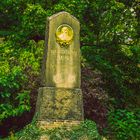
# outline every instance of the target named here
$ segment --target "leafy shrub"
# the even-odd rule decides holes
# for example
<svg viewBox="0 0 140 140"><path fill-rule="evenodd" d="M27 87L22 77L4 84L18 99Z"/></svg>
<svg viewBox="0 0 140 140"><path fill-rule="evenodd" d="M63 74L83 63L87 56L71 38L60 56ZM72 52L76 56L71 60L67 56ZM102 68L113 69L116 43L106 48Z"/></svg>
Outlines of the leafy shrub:
<svg viewBox="0 0 140 140"><path fill-rule="evenodd" d="M75 140L83 139L90 140L100 140L101 138L97 130L96 124L93 121L87 120L84 122L83 122L78 126L73 126L73 127L68 129L65 127L56 128L49 130L43 130L39 129L36 125L36 122L34 121L29 125L25 127L22 131L19 132L14 135L13 134L10 136L14 138L14 140L18 139L25 140L30 140L34 139L35 140L39 139L40 136L46 136L50 138L52 140L60 140L64 139ZM8 138L6 139L8 140Z"/></svg>
<svg viewBox="0 0 140 140"><path fill-rule="evenodd" d="M99 140L100 138L100 137L97 130L96 123L92 122L94 121L87 120L86 121L82 123L78 126L77 127L73 127L73 129L69 131L67 130L64 129L66 128L60 128L49 131L48 130L48 134L49 134L51 139L55 139L59 140L63 139L68 138L71 140L80 140L78 139L82 138L80 139L85 138L88 140Z"/></svg>
<svg viewBox="0 0 140 140"><path fill-rule="evenodd" d="M120 140L139 140L140 136L140 110L137 110L135 113L130 111L125 110L121 110L119 109L117 110L109 113L108 121L109 123L109 133L113 133L112 134L113 139Z"/></svg>
<svg viewBox="0 0 140 140"><path fill-rule="evenodd" d="M18 26L13 26L14 32L10 34L12 35L5 37L5 41L1 41L0 46L0 52L1 56L0 61L0 113L0 121L2 121L9 117L21 115L23 112L31 110L30 109L30 94L32 90L32 89L36 89L35 87L39 88L38 87L39 75L42 56L43 53L44 41L39 41L45 33L46 13L46 11L39 5L33 5L29 3L17 3L15 2L16 5L15 10L16 8L21 12L17 12L18 16L15 18L17 18ZM23 9L21 9L21 5L25 5ZM7 3L10 4L11 6L12 2L13 1L8 1L11 2L11 3ZM37 44L34 39L38 41ZM32 40L31 41L32 37L34 40ZM3 4L8 4L6 3L4 3ZM11 9L14 10L14 8ZM9 12L9 10L6 11Z"/></svg>
<svg viewBox="0 0 140 140"><path fill-rule="evenodd" d="M28 4L26 10L25 8L24 12L22 16L22 20L21 25L22 30L21 32L27 36L29 38L35 37L36 36L40 37L43 36L43 38L45 34L46 18L46 11L38 4L34 5Z"/></svg>
<svg viewBox="0 0 140 140"><path fill-rule="evenodd" d="M13 116L17 116L22 114L23 112L31 110L30 109L30 95L31 89L35 88L38 79L40 67L40 61L42 57L43 49L44 45L44 41L40 41L37 43L31 39L28 43L26 48L16 48L14 42L9 40L0 44L0 51L1 55L0 68L0 121Z"/></svg>
<svg viewBox="0 0 140 140"><path fill-rule="evenodd" d="M140 59L140 51L138 43L137 45L133 45L129 46L130 45L124 46L114 45L106 47L88 46L83 46L81 50L82 50L83 57L85 58L86 62L90 64L92 68L99 70L102 74L105 82L104 88L105 90L109 95L110 99L112 98L113 100L109 100L113 107L114 106L118 108L130 107L132 108L139 107L139 103L138 98L139 100L139 95L140 85L139 87L140 81L140 69L139 65Z"/></svg>
<svg viewBox="0 0 140 140"><path fill-rule="evenodd" d="M21 89L23 83L26 81L26 78L21 69L19 66L15 66L12 68L11 69L7 61L7 65L6 63L2 65L2 66L0 69L0 103L1 101L0 108L0 121L11 116L16 116L21 114L25 111L27 111L30 109L29 104L30 104L29 101L30 97L29 96L29 91ZM4 69L5 71L5 72L3 71Z"/></svg>

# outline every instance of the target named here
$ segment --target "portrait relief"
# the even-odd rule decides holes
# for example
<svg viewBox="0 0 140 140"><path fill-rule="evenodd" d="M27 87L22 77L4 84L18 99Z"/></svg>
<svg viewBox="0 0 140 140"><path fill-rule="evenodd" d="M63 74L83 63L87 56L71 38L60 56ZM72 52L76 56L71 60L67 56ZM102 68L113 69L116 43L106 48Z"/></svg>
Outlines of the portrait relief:
<svg viewBox="0 0 140 140"><path fill-rule="evenodd" d="M56 40L58 44L62 47L68 47L71 43L73 39L73 30L70 26L66 24L63 24L59 26L56 31Z"/></svg>

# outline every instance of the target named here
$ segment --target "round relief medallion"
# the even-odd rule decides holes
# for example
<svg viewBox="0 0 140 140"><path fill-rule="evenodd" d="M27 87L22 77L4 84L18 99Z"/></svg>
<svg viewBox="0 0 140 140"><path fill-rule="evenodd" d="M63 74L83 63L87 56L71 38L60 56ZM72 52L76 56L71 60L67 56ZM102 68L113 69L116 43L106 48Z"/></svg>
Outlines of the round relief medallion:
<svg viewBox="0 0 140 140"><path fill-rule="evenodd" d="M70 26L66 24L63 24L59 26L56 31L56 40L58 44L62 47L67 47L72 43L73 37L73 30Z"/></svg>

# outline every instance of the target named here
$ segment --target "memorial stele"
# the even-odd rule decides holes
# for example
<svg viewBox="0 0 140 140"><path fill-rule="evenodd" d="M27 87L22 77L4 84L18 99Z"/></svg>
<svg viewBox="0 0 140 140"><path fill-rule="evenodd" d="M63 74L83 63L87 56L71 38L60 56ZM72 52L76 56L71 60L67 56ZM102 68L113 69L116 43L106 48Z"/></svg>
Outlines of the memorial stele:
<svg viewBox="0 0 140 140"><path fill-rule="evenodd" d="M60 12L53 15L47 19L46 33L45 40L45 45L42 70L42 84L43 86L39 88L36 109L37 117L37 121L40 127L49 128L58 127L56 126L64 125L68 126L80 123L84 119L83 114L83 101L82 92L80 88L81 81L80 56L80 39L79 41L80 33L80 24L78 20L73 16L66 12Z"/></svg>

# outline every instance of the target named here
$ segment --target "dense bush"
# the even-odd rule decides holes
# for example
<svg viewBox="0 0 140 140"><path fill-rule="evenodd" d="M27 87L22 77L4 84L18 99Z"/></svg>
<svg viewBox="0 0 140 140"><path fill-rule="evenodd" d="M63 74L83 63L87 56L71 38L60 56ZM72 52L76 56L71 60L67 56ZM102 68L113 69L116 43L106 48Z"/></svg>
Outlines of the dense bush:
<svg viewBox="0 0 140 140"><path fill-rule="evenodd" d="M32 39L30 38L37 39L39 40L43 35L43 40L44 38L45 32L46 20L46 16L47 16L46 12L39 4L35 5L28 4L26 9L24 10L21 21L21 27L22 31L21 29L22 34L25 34L27 38Z"/></svg>
<svg viewBox="0 0 140 140"><path fill-rule="evenodd" d="M29 103L30 105L29 101L30 97L29 96L29 91L21 88L26 80L25 76L22 71L20 67L18 66L10 67L8 63L9 62L2 62L5 63L1 65L0 74L0 103L1 101L0 108L0 121L11 116L16 116L21 114L25 111L29 111L30 108Z"/></svg>
<svg viewBox="0 0 140 140"><path fill-rule="evenodd" d="M41 62L44 45L44 41L40 41L43 35L44 38L45 31L46 15L46 11L39 5L33 5L29 3L16 2L12 0L8 2L2 2L3 8L2 6L0 10L4 9L5 6L8 5L12 8L7 10L7 14L2 12L5 16L7 18L9 12L14 10L14 14L10 13L9 16L15 16L17 22L12 22L13 26L9 25L10 32L7 37L5 34L2 34L0 36L5 38L3 38L0 44L0 51L1 55L0 66L1 64L0 71L0 121L4 120L12 116L16 116L20 115L24 112L30 110L30 94L35 87L39 87L38 82L40 71ZM7 26L2 25L6 30L2 32L8 33L7 32ZM24 6L21 10L21 5ZM11 32L11 28L14 30ZM14 19L9 19L12 21ZM15 25L18 23L18 26Z"/></svg>
<svg viewBox="0 0 140 140"><path fill-rule="evenodd" d="M9 117L14 116L20 115L24 112L30 110L30 93L32 88L35 88L35 84L37 79L35 80L31 78L33 77L37 77L39 74L41 57L39 56L42 54L44 45L44 41L39 41L41 42L36 43L33 41L29 41L27 48L22 48L24 49L19 48L17 49L12 41L6 41L2 43L1 42L0 47L1 58L0 65L1 65L0 70L0 121L1 121ZM27 84L31 83L30 84L30 85Z"/></svg>
<svg viewBox="0 0 140 140"><path fill-rule="evenodd" d="M140 110L137 110L135 113L130 111L125 110L121 110L119 109L117 110L109 113L108 121L109 123L109 128L108 133L113 136L112 137L111 139L116 140L114 139L119 140L139 140L140 136Z"/></svg>
<svg viewBox="0 0 140 140"><path fill-rule="evenodd" d="M133 45L131 46L112 46L104 48L99 48L95 46L83 46L81 50L83 55L86 60L93 68L98 70L102 73L105 84L104 88L108 94L110 98L109 99L112 106L119 108L132 108L139 107L139 94L140 86L139 88L140 80L140 69L139 65L140 59L140 50L138 45L134 46Z"/></svg>

